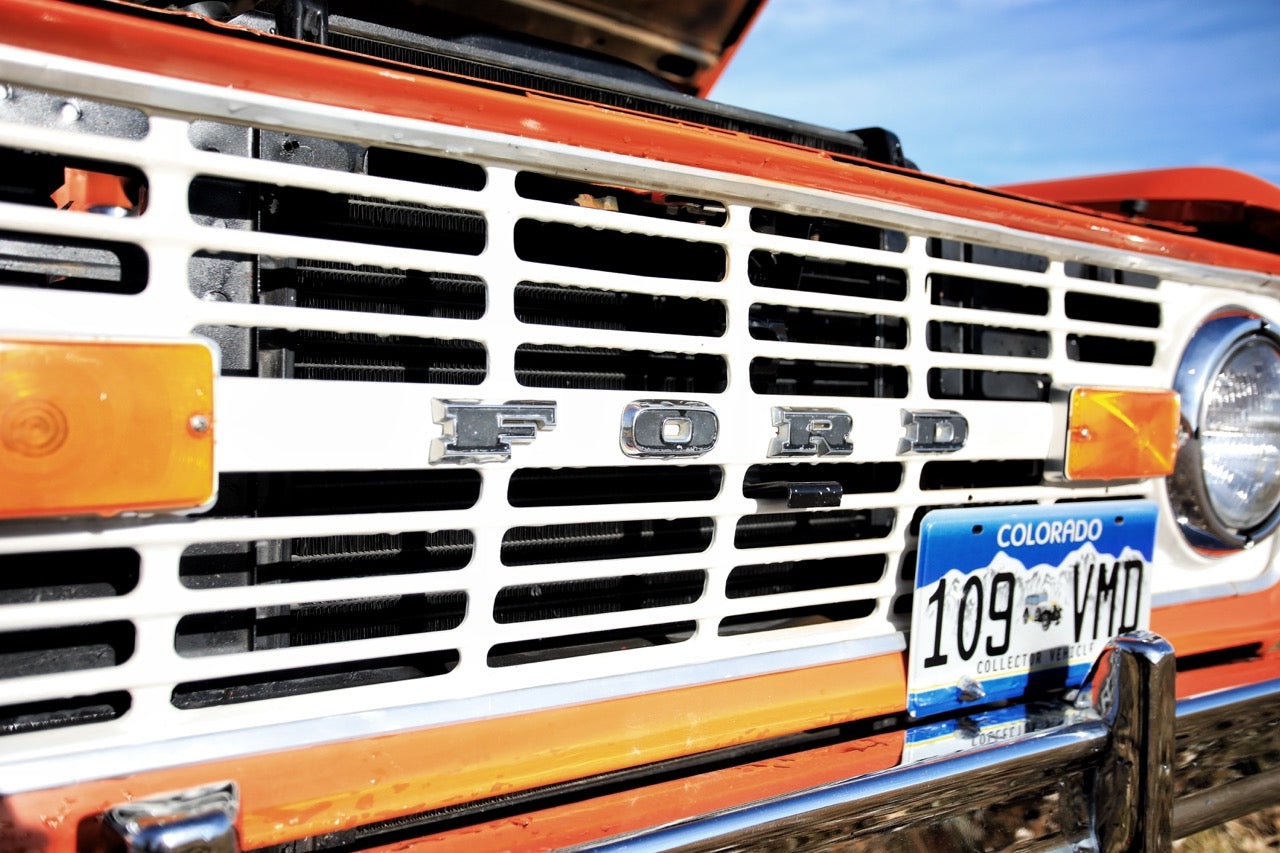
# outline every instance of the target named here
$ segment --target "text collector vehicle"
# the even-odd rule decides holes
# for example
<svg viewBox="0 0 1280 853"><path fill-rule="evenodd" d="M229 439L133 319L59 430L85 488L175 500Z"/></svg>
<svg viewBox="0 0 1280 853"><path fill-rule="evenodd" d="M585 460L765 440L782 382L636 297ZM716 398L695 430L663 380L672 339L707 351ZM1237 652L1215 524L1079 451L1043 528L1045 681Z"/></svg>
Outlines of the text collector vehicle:
<svg viewBox="0 0 1280 853"><path fill-rule="evenodd" d="M143 2L0 0L0 850L697 849L1147 849L1280 800L1280 577L1276 549L1280 494L1280 187L1223 168L1170 170L985 189L920 173L886 130L832 131L701 100L757 10L755 1L615 3L584 0Z"/></svg>

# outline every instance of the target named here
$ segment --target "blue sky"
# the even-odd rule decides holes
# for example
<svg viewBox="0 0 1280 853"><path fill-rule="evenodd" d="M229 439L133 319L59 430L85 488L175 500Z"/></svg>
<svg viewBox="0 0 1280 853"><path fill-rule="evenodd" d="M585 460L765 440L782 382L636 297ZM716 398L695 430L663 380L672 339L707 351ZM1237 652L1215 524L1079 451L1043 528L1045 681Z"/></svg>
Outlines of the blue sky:
<svg viewBox="0 0 1280 853"><path fill-rule="evenodd" d="M1280 0L774 0L770 0L712 93L712 99L835 128L885 126L901 136L906 154L926 171L987 184L1175 165L1222 165L1249 171L1280 185Z"/></svg>

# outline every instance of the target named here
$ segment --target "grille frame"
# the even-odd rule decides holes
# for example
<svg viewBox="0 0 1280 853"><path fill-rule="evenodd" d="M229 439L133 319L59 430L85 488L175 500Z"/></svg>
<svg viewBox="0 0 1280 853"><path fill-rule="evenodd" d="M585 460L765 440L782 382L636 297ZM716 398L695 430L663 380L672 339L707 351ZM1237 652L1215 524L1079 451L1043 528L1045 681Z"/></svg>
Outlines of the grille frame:
<svg viewBox="0 0 1280 853"><path fill-rule="evenodd" d="M1054 404L931 399L924 376L928 368L1048 373L1056 384L1167 384L1183 341L1208 311L1237 303L1274 316L1276 304L1258 291L1266 276L1126 253L890 204L548 143L236 92L24 51L5 51L0 63L5 79L146 107L151 133L141 140L78 134L48 127L4 123L5 144L126 165L144 171L153 190L145 216L119 220L0 203L0 228L143 245L151 260L148 286L136 295L84 294L0 286L8 331L47 332L50 315L67 335L184 336L196 327L281 328L484 342L490 370L479 385L433 385L428 392L402 383L310 382L223 375L219 380L218 468L226 472L429 468L432 398L513 400L546 395L559 403L558 427L515 451L511 465L484 467L482 496L471 509L328 516L6 524L0 532L1 553L55 552L114 547L135 548L144 569L139 588L121 598L142 652L110 669L38 676L13 682L12 704L129 690L133 706L117 720L5 739L15 762L44 768L19 785L32 787L67 777L81 750L148 746L157 719L174 725L167 737L200 737L209 756L251 749L229 743L247 725L291 724L303 744L319 716L399 707L384 729L466 717L485 703L513 711L563 702L549 686L588 683L574 698L611 696L901 650L905 625L896 607L908 586L900 568L913 546L907 519L921 506L1129 495L1163 499L1160 484L1067 488L1060 485L921 491L921 459L894 455L902 408L962 408L975 438L955 459L1045 458L1057 426ZM660 518L714 518L716 532L706 551L662 557L664 571L706 571L706 592L693 603L635 611L635 625L697 621L701 627L685 643L494 670L484 666L486 649L535 639L535 625L499 625L483 618L500 587L529 581L528 566L509 567L511 577L485 578L479 568L500 566L499 545L507 529L562 524L565 507L510 507L504 498L511 468L628 464L617 451L617 421L625 404L651 392L524 388L512 369L517 345L591 347L609 338L594 330L520 323L511 304L514 283L548 280L562 285L725 302L727 325L721 337L627 332L624 350L721 355L728 367L728 387L695 395L719 411L725 428L716 449L696 462L721 468L723 486L714 500L574 507L574 522L611 523ZM253 542L332 534L369 535L404 530L470 530L477 540L465 582L454 572L397 575L378 579L379 594L430 594L469 589L469 616L437 645L412 645L422 638L375 638L344 643L339 651L319 645L197 660L181 659L171 649L177 622L185 615L370 596L363 578L323 580L241 590L178 590L176 565L184 547L197 542ZM735 549L732 532L739 519L784 509L740 494L746 468L763 462L773 430L767 413L776 405L830 406L854 411L853 462L903 461L903 483L893 492L845 498L844 508L897 511L897 520L885 537ZM204 174L485 213L489 241L476 256L207 227L188 215L187 184ZM480 277L490 293L481 318L418 317L196 300L188 288L189 259L195 252L280 255ZM482 189L468 190L197 151L187 143L193 119L229 121L482 162L488 177ZM307 697L192 711L174 710L164 697L180 683L456 648L465 650L456 669L431 679L435 701L421 706L420 692L387 684L334 692L321 710ZM722 245L728 271L723 281L615 273L521 261L510 236L521 218ZM736 566L879 554L888 562L882 578L862 588L826 587L768 596L781 612L873 597L877 608L859 619L734 636L716 636L720 621L760 612L762 598L729 599L724 584ZM925 322L974 323L984 311L933 304L925 284L932 273L1046 288L1051 295L1046 315L991 313L991 326L1042 331L1051 337L1047 359L928 351ZM727 221L715 226L542 202L518 195L514 177L523 170L725 200ZM912 375L902 399L754 394L747 379L752 358L848 361L905 368ZM902 350L752 339L748 306L755 303L904 318L909 334ZM902 269L909 284L902 300L752 287L746 273L753 250ZM1066 319L1062 303L1067 292L1160 302L1163 324L1126 330L1157 347L1152 366L1102 365L1069 359L1067 334L1116 337L1116 325ZM1171 567L1156 589L1158 602L1201 598L1275 582L1268 553L1209 563L1189 552L1164 520L1156 548ZM903 231L909 235L904 251L810 241L752 230L755 208ZM1044 273L931 257L926 243L939 237L1047 256ZM6 631L93 623L95 602L69 601L0 607ZM538 564L537 581L557 583L652 571L650 560L638 557L599 562ZM1159 274L1159 286L1141 291L1066 275L1066 262ZM123 767L160 766L167 759L155 749L131 752ZM570 616L555 630L597 632L603 621ZM366 412L398 414L370 425ZM1004 426L1014 420L1025 427L1012 437Z"/></svg>

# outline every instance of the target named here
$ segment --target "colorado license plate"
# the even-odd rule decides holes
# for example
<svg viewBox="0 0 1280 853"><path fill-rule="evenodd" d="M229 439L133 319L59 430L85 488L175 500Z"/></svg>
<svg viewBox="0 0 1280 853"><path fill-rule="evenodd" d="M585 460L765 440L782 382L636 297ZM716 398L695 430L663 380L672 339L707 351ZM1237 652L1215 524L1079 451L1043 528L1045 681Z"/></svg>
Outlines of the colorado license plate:
<svg viewBox="0 0 1280 853"><path fill-rule="evenodd" d="M1079 685L1103 645L1116 634L1147 627L1150 608L1151 566L1157 510L1154 502L1135 500L1031 506L944 510L930 512L921 523L908 664L908 712L917 717Z"/></svg>

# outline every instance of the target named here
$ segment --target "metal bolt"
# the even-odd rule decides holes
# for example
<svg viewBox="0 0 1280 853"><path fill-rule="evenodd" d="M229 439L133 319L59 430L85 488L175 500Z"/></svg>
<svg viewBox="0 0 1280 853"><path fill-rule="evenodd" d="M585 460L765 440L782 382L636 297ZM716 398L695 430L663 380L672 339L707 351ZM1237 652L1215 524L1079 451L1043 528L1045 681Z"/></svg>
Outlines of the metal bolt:
<svg viewBox="0 0 1280 853"><path fill-rule="evenodd" d="M0 85L0 100L10 100L13 96L13 90L10 84L5 83Z"/></svg>
<svg viewBox="0 0 1280 853"><path fill-rule="evenodd" d="M73 123L80 120L83 116L80 107L71 101L66 101L62 106L60 112L60 118L65 123Z"/></svg>
<svg viewBox="0 0 1280 853"><path fill-rule="evenodd" d="M192 432L199 434L205 433L209 427L209 422L207 416L203 414L195 414L190 417L188 423Z"/></svg>

